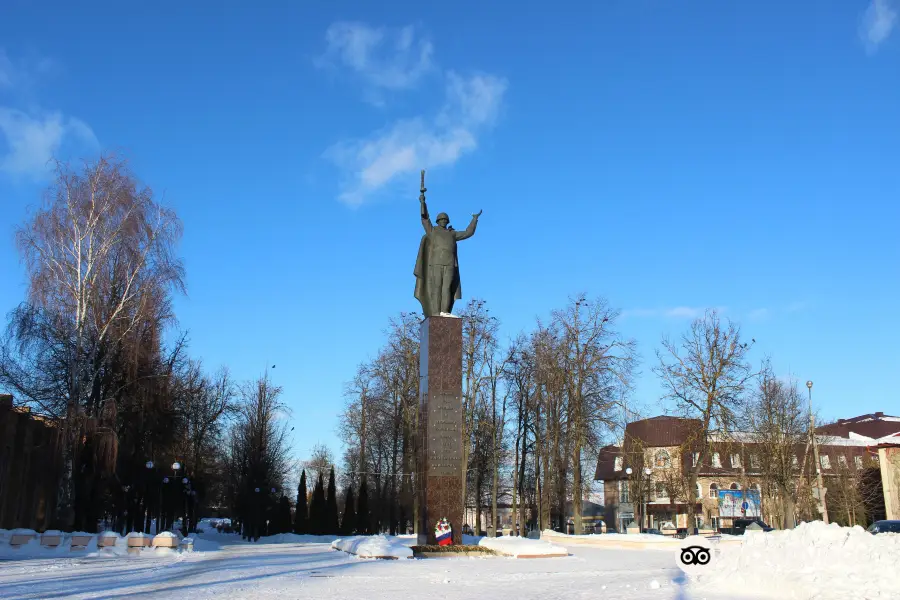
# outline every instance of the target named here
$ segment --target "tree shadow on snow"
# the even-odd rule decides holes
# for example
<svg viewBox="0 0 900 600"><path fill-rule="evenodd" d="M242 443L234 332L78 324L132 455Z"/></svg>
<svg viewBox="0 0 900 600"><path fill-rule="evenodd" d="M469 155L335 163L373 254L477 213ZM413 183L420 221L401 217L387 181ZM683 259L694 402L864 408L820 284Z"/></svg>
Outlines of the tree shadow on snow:
<svg viewBox="0 0 900 600"><path fill-rule="evenodd" d="M323 572L335 572L347 569L361 562L350 560L336 564L334 551L328 550L320 553L296 555L241 555L217 556L201 561L176 561L165 564L157 563L109 571L101 569L86 573L42 577L36 582L38 573L31 573L24 582L3 585L2 597L14 600L30 598L48 599L81 595L99 594L106 597L144 596L155 593L170 595L198 588L213 589L217 587L294 575L309 576ZM178 583L186 579L195 580L199 577L204 580L194 583ZM243 572L252 568L254 573L237 576L228 575ZM222 573L219 577L204 578L217 573Z"/></svg>

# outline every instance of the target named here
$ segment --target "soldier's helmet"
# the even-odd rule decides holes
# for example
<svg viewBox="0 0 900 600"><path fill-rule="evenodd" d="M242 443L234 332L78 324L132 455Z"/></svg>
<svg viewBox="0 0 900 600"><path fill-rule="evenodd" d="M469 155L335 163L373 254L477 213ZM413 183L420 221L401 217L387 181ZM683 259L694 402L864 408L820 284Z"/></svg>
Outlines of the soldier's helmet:
<svg viewBox="0 0 900 600"><path fill-rule="evenodd" d="M449 223L449 218L447 214L447 213L442 212L437 215L436 222L439 223L443 220Z"/></svg>

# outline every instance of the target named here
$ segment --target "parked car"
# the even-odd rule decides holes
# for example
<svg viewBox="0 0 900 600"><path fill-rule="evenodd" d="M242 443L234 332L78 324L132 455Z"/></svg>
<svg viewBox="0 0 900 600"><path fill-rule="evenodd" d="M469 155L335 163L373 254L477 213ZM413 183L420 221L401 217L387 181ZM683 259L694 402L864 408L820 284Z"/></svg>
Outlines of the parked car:
<svg viewBox="0 0 900 600"><path fill-rule="evenodd" d="M665 535L658 529L646 529L645 528L644 533L654 535Z"/></svg>
<svg viewBox="0 0 900 600"><path fill-rule="evenodd" d="M747 518L745 519L735 519L731 528L721 528L720 533L735 535L743 535L748 526L754 523L758 524L762 529L764 531L772 531L774 529L758 518Z"/></svg>
<svg viewBox="0 0 900 600"><path fill-rule="evenodd" d="M873 534L886 533L900 533L900 520L879 520L870 525L867 531Z"/></svg>

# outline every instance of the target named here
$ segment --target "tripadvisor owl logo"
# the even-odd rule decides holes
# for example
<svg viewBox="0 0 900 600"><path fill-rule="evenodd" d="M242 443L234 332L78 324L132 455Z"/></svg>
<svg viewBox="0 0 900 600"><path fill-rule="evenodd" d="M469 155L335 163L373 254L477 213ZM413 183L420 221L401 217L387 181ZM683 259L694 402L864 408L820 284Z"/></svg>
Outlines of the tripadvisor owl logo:
<svg viewBox="0 0 900 600"><path fill-rule="evenodd" d="M698 576L708 571L710 567L714 564L719 551L713 548L711 544L703 538L697 539L696 536L693 540L689 539L685 540L685 545L678 550L678 556L676 561L680 569L688 575L694 577Z"/></svg>
<svg viewBox="0 0 900 600"><path fill-rule="evenodd" d="M705 566L711 561L711 553L709 549L701 546L690 546L681 549L680 560L683 565L688 566L696 565Z"/></svg>

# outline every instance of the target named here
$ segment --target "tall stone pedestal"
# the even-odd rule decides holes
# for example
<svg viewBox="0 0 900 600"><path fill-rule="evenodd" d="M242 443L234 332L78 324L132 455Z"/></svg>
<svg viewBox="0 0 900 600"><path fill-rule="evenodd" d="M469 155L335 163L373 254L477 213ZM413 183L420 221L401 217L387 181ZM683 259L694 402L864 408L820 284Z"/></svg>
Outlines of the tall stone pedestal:
<svg viewBox="0 0 900 600"><path fill-rule="evenodd" d="M434 529L440 518L446 518L451 525L453 544L461 544L463 517L462 484L463 471L462 456L462 320L458 318L434 316L424 319L420 331L420 404L418 481L419 503L418 545L436 544Z"/></svg>

